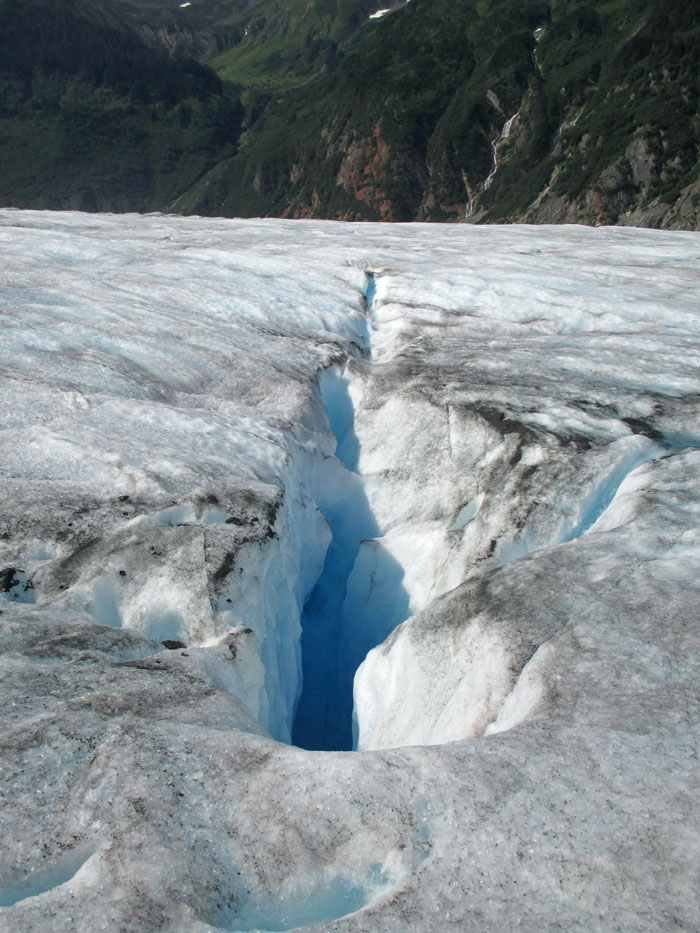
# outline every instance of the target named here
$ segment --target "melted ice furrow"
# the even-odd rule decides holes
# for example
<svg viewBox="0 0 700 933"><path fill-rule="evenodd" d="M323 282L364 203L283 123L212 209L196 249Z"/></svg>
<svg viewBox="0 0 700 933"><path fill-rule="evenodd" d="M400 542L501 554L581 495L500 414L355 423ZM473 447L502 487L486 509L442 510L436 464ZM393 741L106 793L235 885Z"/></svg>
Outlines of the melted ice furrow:
<svg viewBox="0 0 700 933"><path fill-rule="evenodd" d="M596 480L577 499L570 495L567 509L571 517L560 525L551 536L544 537L535 529L525 528L522 533L511 542L505 544L497 550L498 563L504 566L540 550L571 542L591 531L601 522L630 477L642 466L666 454L670 448L641 436L636 436L616 443L623 447L623 455Z"/></svg>
<svg viewBox="0 0 700 933"><path fill-rule="evenodd" d="M251 931L266 933L305 929L351 916L375 901L392 888L392 880L382 869L382 865L373 865L362 880L340 875L327 880L322 887L312 891L300 890L291 894L269 899L263 902L251 901L245 904L232 921L232 926L218 927L236 933Z"/></svg>
<svg viewBox="0 0 700 933"><path fill-rule="evenodd" d="M658 444L643 445L641 450L632 450L588 493L579 506L580 517L574 527L563 534L560 544L572 541L593 529L609 508L625 482L638 468L666 453L666 448Z"/></svg>
<svg viewBox="0 0 700 933"><path fill-rule="evenodd" d="M94 853L89 851L80 850L66 854L57 860L51 867L37 870L17 881L0 885L0 908L13 906L25 900L43 895L71 882L86 864Z"/></svg>

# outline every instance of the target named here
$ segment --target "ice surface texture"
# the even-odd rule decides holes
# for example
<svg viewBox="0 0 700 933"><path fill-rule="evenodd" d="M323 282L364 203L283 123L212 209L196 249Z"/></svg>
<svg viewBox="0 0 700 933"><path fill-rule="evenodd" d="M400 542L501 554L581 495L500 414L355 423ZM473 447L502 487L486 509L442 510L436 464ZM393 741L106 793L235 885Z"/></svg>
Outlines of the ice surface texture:
<svg viewBox="0 0 700 933"><path fill-rule="evenodd" d="M700 239L696 234L585 228L488 228L94 216L0 211L0 283L2 392L0 534L3 846L0 852L0 930L240 930L693 929L700 926L699 695ZM355 753L311 752L289 744L296 711L313 733L315 705L331 707L320 732L348 731L350 673L375 643L354 679Z"/></svg>

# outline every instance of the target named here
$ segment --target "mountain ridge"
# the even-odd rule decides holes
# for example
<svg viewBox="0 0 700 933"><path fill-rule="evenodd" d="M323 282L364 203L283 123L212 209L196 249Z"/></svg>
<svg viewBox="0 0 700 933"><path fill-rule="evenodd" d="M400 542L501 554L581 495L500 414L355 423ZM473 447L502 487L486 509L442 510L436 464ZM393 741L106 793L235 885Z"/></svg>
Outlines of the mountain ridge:
<svg viewBox="0 0 700 933"><path fill-rule="evenodd" d="M208 142L206 157L180 164L177 121L159 136L177 169L165 197L154 184L148 198L137 201L124 184L117 197L96 179L93 209L152 209L209 215L306 217L366 220L626 224L696 229L700 228L700 33L693 10L676 0L659 10L652 1L600 0L591 5L571 0L414 0L374 20L376 0L316 0L312 2L265 0L252 5L235 0L221 0L213 6L152 3L144 8L112 0L108 5L89 7L92 17L122 18L124 31L136 34L147 54L168 54L175 64L193 61L192 53L220 76L222 96L241 101L244 113L234 107L221 145ZM0 186L0 203L26 207L50 206L38 167L34 184L7 183ZM0 130L11 151L22 135L4 117ZM34 94L19 122L33 121ZM153 176L163 170L154 154Z"/></svg>

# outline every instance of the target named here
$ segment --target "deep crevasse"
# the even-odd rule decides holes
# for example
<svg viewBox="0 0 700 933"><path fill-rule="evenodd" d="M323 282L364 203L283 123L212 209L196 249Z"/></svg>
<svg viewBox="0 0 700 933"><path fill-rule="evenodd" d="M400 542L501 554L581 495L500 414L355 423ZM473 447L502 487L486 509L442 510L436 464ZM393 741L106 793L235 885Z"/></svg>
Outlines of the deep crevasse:
<svg viewBox="0 0 700 933"><path fill-rule="evenodd" d="M369 651L386 638L392 629L407 616L408 597L402 585L403 569L391 556L382 552L381 563L373 565L367 563L367 554L381 530L372 511L360 476L351 469L357 461L358 444L353 432L347 378L342 371L332 370L322 374L321 387L331 426L338 440L336 456L317 463L307 481L317 504L328 521L332 536L323 571L304 609L302 617L302 641L303 687L298 706L292 738L295 745L318 750L349 750L352 745L353 681L355 672ZM385 599L365 600L366 580L370 574ZM386 612L388 602L393 609Z"/></svg>
<svg viewBox="0 0 700 933"><path fill-rule="evenodd" d="M355 671L368 653L408 614L408 597L401 584L405 571L391 556L375 546L381 530L369 502L361 476L357 472L360 448L354 428L355 405L350 385L361 386L364 375L349 372L352 362L322 370L317 381L327 423L326 431L300 429L292 440L282 479L284 494L274 525L274 534L265 542L246 543L236 557L236 572L228 574L219 591L215 606L218 631L226 631L242 620L253 632L259 661L249 661L248 683L233 685L252 713L274 738L316 750L352 749L353 683ZM369 329L364 317L357 331L358 344L369 353ZM365 300L369 312L376 291L373 276L367 273Z"/></svg>
<svg viewBox="0 0 700 933"><path fill-rule="evenodd" d="M498 462L511 462L511 454L478 415L439 406L421 397L386 397L381 369L392 358L395 333L401 322L389 305L385 314L379 307L378 379L370 378L366 367L352 360L319 373L319 394L328 422L299 432L286 447L286 464L277 481L284 492L271 538L244 543L217 594L211 630L187 632L172 628L175 614L163 615L160 595L158 618L139 615L140 629L158 639L166 637L214 647L236 627L250 626L250 645L240 637L235 671L223 678L217 666L217 685L239 696L259 722L277 739L311 749L348 750L357 745L359 727L353 728L353 689L356 672L369 653L402 622L463 580L468 555L497 530L486 490L503 486L497 478L480 485L474 478ZM618 441L623 451L556 528L529 523L516 535L499 534L494 563L502 565L534 551L571 540L588 530L609 504L626 474L661 450L645 437ZM228 511L207 506L201 514L189 503L160 511L152 520L173 535L191 534L193 553L201 550L198 527L225 528ZM363 729L361 748L373 747L372 726L388 696L377 699L368 681L372 658L360 678L357 714ZM519 469L539 462L539 452L517 450ZM356 322L357 343L369 346L367 321ZM376 281L369 275L365 295L370 310L376 293ZM93 616L108 624L125 624L120 609L112 622L93 606ZM405 718L406 711L400 697L394 701L396 715ZM93 597L103 580L91 581ZM435 470L436 463L449 464L449 470Z"/></svg>
<svg viewBox="0 0 700 933"><path fill-rule="evenodd" d="M319 374L319 390L333 441L329 442L328 433L302 430L292 441L282 479L284 495L274 526L275 534L264 544L245 544L236 561L236 572L228 575L216 601L219 630L242 619L253 631L259 661L249 661L249 685L235 684L235 690L264 728L280 742L299 741L292 734L297 707L307 713L306 740L299 743L312 748L350 748L353 672L368 652L384 635L357 652L353 633L342 616L347 581L361 541L379 532L355 469L360 449L353 430L354 410L344 367L333 366ZM369 348L369 333L365 316L355 322L357 346ZM371 307L375 282L367 273L365 300L367 308ZM348 644L353 668L345 662Z"/></svg>
<svg viewBox="0 0 700 933"><path fill-rule="evenodd" d="M378 533L376 522L370 510L361 480L351 468L356 459L356 443L352 429L352 412L346 380L342 372L335 370L322 374L321 387L330 423L338 442L336 456L317 465L309 479L314 498L329 524L332 536L321 575L303 611L301 644L302 648L303 684L292 735L293 743L309 749L348 749L351 741L350 725L352 709L352 675L341 652L344 635L343 607L347 591L347 581L354 565L361 541Z"/></svg>
<svg viewBox="0 0 700 933"><path fill-rule="evenodd" d="M291 740L302 747L318 750L350 750L352 746L353 683L355 672L369 651L387 637L391 630L405 618L408 612L408 597L402 585L403 569L390 555L382 553L381 565L367 565L367 548L382 534L357 471L360 445L354 429L354 405L347 370L335 367L320 374L320 389L329 424L336 441L335 457L316 462L306 480L318 506L328 522L332 535L323 570L302 613L302 653L303 683ZM381 583L384 599L370 601L364 598L367 575ZM372 306L376 289L373 274L368 274L365 294L368 312ZM391 612L386 611L386 602L392 606Z"/></svg>

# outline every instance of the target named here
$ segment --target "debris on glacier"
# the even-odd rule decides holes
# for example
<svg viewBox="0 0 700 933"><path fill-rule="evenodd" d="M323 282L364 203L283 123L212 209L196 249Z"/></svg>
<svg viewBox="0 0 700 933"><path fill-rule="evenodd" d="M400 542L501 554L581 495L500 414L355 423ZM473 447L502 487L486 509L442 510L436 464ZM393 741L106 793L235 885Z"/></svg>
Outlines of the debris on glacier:
<svg viewBox="0 0 700 933"><path fill-rule="evenodd" d="M699 926L700 568L700 304L700 240L696 234L617 229L388 225L37 213L5 210L0 211L0 374L3 396L0 519L0 661L5 719L0 756L4 843L0 858L0 930L240 930L691 929Z"/></svg>

